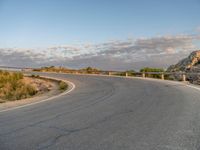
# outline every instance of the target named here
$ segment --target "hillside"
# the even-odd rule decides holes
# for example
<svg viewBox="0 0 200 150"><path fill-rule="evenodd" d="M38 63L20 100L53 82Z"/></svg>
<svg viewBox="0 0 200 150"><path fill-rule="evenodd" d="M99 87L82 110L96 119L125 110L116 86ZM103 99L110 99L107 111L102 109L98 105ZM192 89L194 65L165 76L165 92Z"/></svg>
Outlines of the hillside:
<svg viewBox="0 0 200 150"><path fill-rule="evenodd" d="M180 61L176 64L171 66L166 70L169 72L178 72L195 73L200 73L200 50L199 50L192 52L188 57ZM186 77L188 81L194 84L200 84L200 76L196 74L187 74ZM178 75L172 75L172 79L173 78L176 80L180 80L181 77Z"/></svg>
<svg viewBox="0 0 200 150"><path fill-rule="evenodd" d="M185 72L200 72L200 50L198 50L193 52L188 56L188 57L180 61L176 64L171 66L167 69L167 71L172 72L182 71Z"/></svg>

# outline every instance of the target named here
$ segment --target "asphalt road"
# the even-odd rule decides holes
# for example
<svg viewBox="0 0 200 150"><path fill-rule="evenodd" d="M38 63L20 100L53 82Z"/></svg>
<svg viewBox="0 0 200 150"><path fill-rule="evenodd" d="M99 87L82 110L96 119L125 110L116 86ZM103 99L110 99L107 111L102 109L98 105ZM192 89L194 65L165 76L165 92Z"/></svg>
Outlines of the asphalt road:
<svg viewBox="0 0 200 150"><path fill-rule="evenodd" d="M110 77L102 77L78 75L67 75L49 74L49 76L67 79L73 82L76 86L75 90L68 94L50 101L18 109L0 113L0 150L91 150L200 150L200 91L193 89L177 83L160 82L137 79L129 79Z"/></svg>

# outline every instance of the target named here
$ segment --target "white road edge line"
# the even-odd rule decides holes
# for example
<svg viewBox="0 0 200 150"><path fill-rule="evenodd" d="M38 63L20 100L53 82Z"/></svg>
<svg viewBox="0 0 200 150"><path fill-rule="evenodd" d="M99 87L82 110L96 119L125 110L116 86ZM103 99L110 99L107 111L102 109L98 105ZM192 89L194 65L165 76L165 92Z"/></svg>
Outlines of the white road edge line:
<svg viewBox="0 0 200 150"><path fill-rule="evenodd" d="M7 109L0 111L0 113L3 112L4 112L17 109L25 107L30 106L41 103L52 100L53 99L64 95L69 93L74 90L76 86L75 85L75 84L69 81L65 80L62 81L64 81L70 84L71 84L72 88L69 90L65 92L60 94L46 99L36 102L28 104L27 104L20 106L12 108ZM152 79L151 78L147 78L133 77L124 77L120 76L108 75L99 75L93 74L91 75L93 76L97 76L112 77L127 78L132 79L137 78L135 79L150 80ZM200 91L200 87L198 87L191 85L185 84L181 82L175 81L155 79L153 79L151 80L154 80L159 81L159 80L163 82L163 81L166 82L176 82L180 84L180 83L186 85L186 86L197 90ZM61 73L59 74L64 74L79 75L90 75L92 74L77 74L65 73ZM57 78L53 78L44 76L43 77L54 79L55 79ZM56 80L60 80L62 79L58 79ZM53 71L52 73L54 73Z"/></svg>
<svg viewBox="0 0 200 150"><path fill-rule="evenodd" d="M198 87L191 85L186 85L186 86L197 90L200 91L200 87Z"/></svg>
<svg viewBox="0 0 200 150"><path fill-rule="evenodd" d="M35 102L28 104L26 104L24 105L11 108L0 111L0 113L9 111L14 110L21 108L23 108L29 106L35 105L41 103L52 100L53 99L54 99L69 93L73 91L76 87L75 84L69 81L60 79L56 79L56 80L61 80L65 82L66 82L72 86L70 90L67 90L67 91L55 96L51 97L48 98L40 101ZM46 78L54 79L56 78L53 78L47 77Z"/></svg>
<svg viewBox="0 0 200 150"><path fill-rule="evenodd" d="M126 77L129 78L135 78L143 80L148 80L160 82L165 82L166 84L166 82L170 83L174 83L181 84L187 87L192 88L196 90L200 91L200 86L198 87L189 83L186 83L178 81L168 80L164 80L153 78L147 78L133 77Z"/></svg>

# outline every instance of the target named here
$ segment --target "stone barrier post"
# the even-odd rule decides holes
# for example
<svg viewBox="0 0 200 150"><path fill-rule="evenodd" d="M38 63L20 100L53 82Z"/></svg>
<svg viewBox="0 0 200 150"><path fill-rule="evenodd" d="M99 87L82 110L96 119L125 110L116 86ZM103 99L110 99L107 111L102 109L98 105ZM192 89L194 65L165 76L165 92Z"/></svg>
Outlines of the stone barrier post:
<svg viewBox="0 0 200 150"><path fill-rule="evenodd" d="M182 81L185 82L186 80L186 75L184 73L182 76Z"/></svg>
<svg viewBox="0 0 200 150"><path fill-rule="evenodd" d="M164 80L164 73L161 74L161 79Z"/></svg>
<svg viewBox="0 0 200 150"><path fill-rule="evenodd" d="M143 72L142 75L143 78L145 78L145 72Z"/></svg>
<svg viewBox="0 0 200 150"><path fill-rule="evenodd" d="M125 76L128 77L128 72L127 73L126 71Z"/></svg>

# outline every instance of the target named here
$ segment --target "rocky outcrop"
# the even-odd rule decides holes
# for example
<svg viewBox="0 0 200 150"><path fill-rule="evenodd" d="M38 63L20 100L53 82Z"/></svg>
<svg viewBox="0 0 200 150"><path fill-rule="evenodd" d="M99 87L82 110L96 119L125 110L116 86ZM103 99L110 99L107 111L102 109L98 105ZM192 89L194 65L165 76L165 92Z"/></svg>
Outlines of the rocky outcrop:
<svg viewBox="0 0 200 150"><path fill-rule="evenodd" d="M197 51L195 51L191 53L188 57L182 60L175 65L170 66L167 70L169 72L184 72L188 73L186 75L188 81L194 84L200 84L200 75L194 74L191 73L200 73L200 50ZM173 78L176 80L180 80L180 75L177 75L175 74L170 77Z"/></svg>
<svg viewBox="0 0 200 150"><path fill-rule="evenodd" d="M175 65L170 66L167 70L169 72L180 72L178 71L187 72L200 72L200 50L196 51L195 51L191 53L188 57L182 60Z"/></svg>

